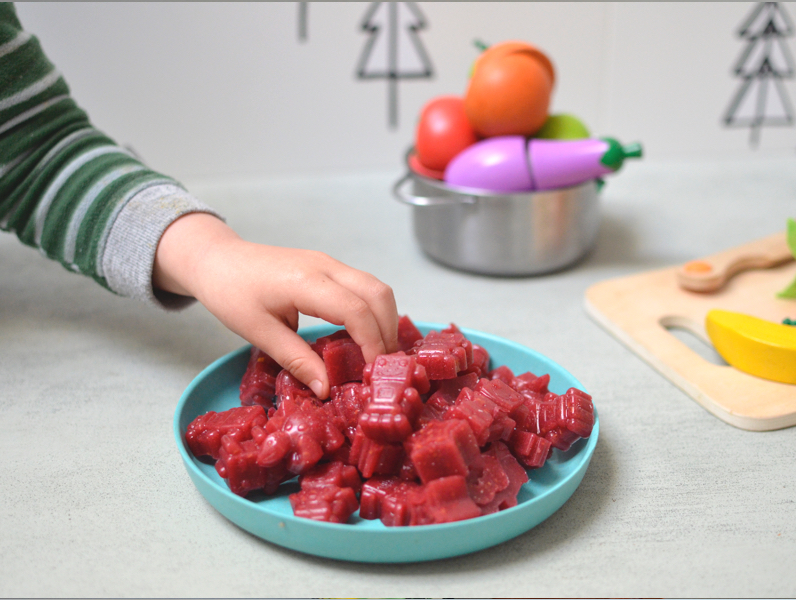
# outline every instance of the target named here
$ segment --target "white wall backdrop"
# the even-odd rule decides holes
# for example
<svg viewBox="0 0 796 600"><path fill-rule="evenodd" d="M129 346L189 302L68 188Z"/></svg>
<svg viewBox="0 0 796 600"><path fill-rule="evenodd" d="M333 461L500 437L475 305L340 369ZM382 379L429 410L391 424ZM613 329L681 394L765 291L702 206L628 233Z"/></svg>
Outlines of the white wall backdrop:
<svg viewBox="0 0 796 600"><path fill-rule="evenodd" d="M222 3L34 3L16 4L23 25L40 38L46 53L65 75L78 102L89 112L95 124L121 143L131 145L152 166L183 180L264 176L281 173L399 168L406 148L411 145L416 118L422 105L437 94L464 94L469 67L478 54L473 39L491 43L517 38L537 45L550 55L558 71L552 111L574 113L587 123L595 135L611 135L623 141L642 141L649 159L701 157L791 155L796 151L796 126L762 128L758 145L751 147L749 128L728 129L721 120L740 83L731 71L746 45L736 34L755 2L662 3L466 2L417 2L428 26L417 33L433 66L433 78L400 80L397 85L398 126L389 126L388 83L385 79L359 80L354 73L370 35L360 25L372 3L310 2L307 6L307 39L299 40L300 2ZM796 78L783 79L792 106L796 106ZM783 2L780 6L796 21L796 2ZM796 36L783 38L791 56L796 55Z"/></svg>

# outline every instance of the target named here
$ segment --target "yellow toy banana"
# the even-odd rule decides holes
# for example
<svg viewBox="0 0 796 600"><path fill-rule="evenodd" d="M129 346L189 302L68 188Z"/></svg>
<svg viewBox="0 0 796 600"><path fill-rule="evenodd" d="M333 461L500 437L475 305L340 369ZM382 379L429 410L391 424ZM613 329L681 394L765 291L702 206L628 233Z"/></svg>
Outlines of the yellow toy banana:
<svg viewBox="0 0 796 600"><path fill-rule="evenodd" d="M780 324L739 313L716 309L709 312L706 318L706 330L717 352L732 366L742 371L761 378L789 384L796 384L796 326Z"/></svg>

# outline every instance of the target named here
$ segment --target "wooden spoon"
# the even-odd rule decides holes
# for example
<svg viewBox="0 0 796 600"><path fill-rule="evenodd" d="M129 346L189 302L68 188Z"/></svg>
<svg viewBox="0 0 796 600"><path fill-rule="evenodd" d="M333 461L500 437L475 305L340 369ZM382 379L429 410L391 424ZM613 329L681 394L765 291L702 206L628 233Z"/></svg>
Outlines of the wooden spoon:
<svg viewBox="0 0 796 600"><path fill-rule="evenodd" d="M726 284L728 280L738 273L746 270L770 268L787 262L794 259L786 241L786 234L782 232L766 238L703 258L686 263L677 271L677 281L682 288L697 292L709 293L718 291Z"/></svg>

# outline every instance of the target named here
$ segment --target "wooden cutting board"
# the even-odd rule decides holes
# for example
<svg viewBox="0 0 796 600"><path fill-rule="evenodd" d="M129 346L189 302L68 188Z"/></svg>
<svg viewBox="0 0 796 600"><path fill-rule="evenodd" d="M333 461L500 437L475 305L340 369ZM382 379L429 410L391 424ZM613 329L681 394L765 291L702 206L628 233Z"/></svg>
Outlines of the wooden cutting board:
<svg viewBox="0 0 796 600"><path fill-rule="evenodd" d="M602 282L588 289L585 298L586 309L591 317L711 413L730 424L743 429L761 431L772 430L796 425L796 386L762 379L728 366L717 365L703 358L666 329L685 328L710 346L704 323L709 310L716 308L743 313L779 323L785 318L796 319L796 300L777 299L776 294L796 278L796 262L781 253L787 251L784 233L701 259L696 267L712 264L728 271L729 279L715 292L698 292L685 289L680 282L688 278L687 270L681 265ZM776 248L778 260L766 260L766 254ZM771 264L776 266L759 268Z"/></svg>

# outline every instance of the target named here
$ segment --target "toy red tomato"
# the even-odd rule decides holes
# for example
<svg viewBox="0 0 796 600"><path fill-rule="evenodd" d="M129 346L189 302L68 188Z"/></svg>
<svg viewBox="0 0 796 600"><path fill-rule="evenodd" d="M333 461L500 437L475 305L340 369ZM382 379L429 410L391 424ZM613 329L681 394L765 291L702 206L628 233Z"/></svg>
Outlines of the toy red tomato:
<svg viewBox="0 0 796 600"><path fill-rule="evenodd" d="M440 171L428 168L418 158L416 151L414 151L409 154L407 162L410 169L414 173L431 179L435 179L440 181L444 180L444 171Z"/></svg>
<svg viewBox="0 0 796 600"><path fill-rule="evenodd" d="M463 150L477 141L477 137L465 113L463 99L455 96L442 96L431 100L422 109L416 133L416 143L415 148L419 161L427 168L436 171L443 171L450 160Z"/></svg>

